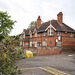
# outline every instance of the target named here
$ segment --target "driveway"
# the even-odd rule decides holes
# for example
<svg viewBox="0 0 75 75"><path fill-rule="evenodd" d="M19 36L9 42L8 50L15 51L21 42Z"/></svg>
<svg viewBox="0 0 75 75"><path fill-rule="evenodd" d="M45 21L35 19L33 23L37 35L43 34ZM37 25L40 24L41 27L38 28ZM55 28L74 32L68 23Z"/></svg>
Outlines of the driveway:
<svg viewBox="0 0 75 75"><path fill-rule="evenodd" d="M18 68L21 68L22 74L19 75L75 75L75 54L70 54L72 55L68 54L60 54L58 55L54 55L40 56L35 56L32 58L28 58L22 59L15 64L20 67Z"/></svg>

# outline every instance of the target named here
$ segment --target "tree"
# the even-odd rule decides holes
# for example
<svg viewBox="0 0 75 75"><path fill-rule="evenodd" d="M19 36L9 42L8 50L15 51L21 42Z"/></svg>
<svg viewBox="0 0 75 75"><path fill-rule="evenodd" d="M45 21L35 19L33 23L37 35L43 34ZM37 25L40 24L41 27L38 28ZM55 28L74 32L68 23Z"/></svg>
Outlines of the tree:
<svg viewBox="0 0 75 75"><path fill-rule="evenodd" d="M27 29L29 29L33 27L35 25L36 21L32 21L29 25Z"/></svg>
<svg viewBox="0 0 75 75"><path fill-rule="evenodd" d="M29 25L27 29L29 29L33 27L33 25L34 27L37 22L38 21L32 21ZM42 23L43 23L42 19L41 22Z"/></svg>
<svg viewBox="0 0 75 75"><path fill-rule="evenodd" d="M12 17L10 16L9 16L7 12L0 11L0 38L2 38L9 34L13 28L13 26L16 21L14 21L10 19Z"/></svg>
<svg viewBox="0 0 75 75"><path fill-rule="evenodd" d="M19 38L19 35L16 35L15 38L15 40L19 40L20 36Z"/></svg>

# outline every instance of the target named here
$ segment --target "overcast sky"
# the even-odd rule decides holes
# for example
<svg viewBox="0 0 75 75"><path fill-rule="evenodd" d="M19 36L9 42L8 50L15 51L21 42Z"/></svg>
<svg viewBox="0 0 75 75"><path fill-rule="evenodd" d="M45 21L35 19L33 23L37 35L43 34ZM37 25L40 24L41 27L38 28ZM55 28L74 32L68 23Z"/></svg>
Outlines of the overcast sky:
<svg viewBox="0 0 75 75"><path fill-rule="evenodd" d="M0 11L7 11L11 17L12 20L16 20L18 22L16 23L15 24L14 28L10 34L11 35L15 35L19 34L24 30L22 29L26 29L32 20L33 21L37 20L38 15L41 16L42 21L46 22L47 21L54 19L57 19L57 15L61 10L63 14L63 22L74 29L75 29L75 0L0 0Z"/></svg>

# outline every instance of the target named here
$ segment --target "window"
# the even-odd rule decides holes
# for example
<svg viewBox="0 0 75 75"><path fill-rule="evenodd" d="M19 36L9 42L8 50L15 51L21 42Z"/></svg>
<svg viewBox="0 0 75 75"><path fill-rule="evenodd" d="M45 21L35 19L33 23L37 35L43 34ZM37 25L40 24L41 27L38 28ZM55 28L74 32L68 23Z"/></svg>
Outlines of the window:
<svg viewBox="0 0 75 75"><path fill-rule="evenodd" d="M35 47L37 47L37 42L35 42Z"/></svg>
<svg viewBox="0 0 75 75"><path fill-rule="evenodd" d="M46 36L46 32L44 32L44 36Z"/></svg>
<svg viewBox="0 0 75 75"><path fill-rule="evenodd" d="M50 44L52 44L52 41L50 41Z"/></svg>
<svg viewBox="0 0 75 75"><path fill-rule="evenodd" d="M28 43L25 43L25 45L28 45Z"/></svg>
<svg viewBox="0 0 75 75"><path fill-rule="evenodd" d="M23 38L25 38L25 34L23 34Z"/></svg>
<svg viewBox="0 0 75 75"><path fill-rule="evenodd" d="M73 37L73 35L74 34L70 33L70 37Z"/></svg>
<svg viewBox="0 0 75 75"><path fill-rule="evenodd" d="M46 41L43 41L43 46L46 46Z"/></svg>
<svg viewBox="0 0 75 75"><path fill-rule="evenodd" d="M57 32L57 36L60 36L61 34L61 32Z"/></svg>
<svg viewBox="0 0 75 75"><path fill-rule="evenodd" d="M35 42L33 40L33 46Z"/></svg>
<svg viewBox="0 0 75 75"><path fill-rule="evenodd" d="M37 32L35 32L35 37L37 37Z"/></svg>
<svg viewBox="0 0 75 75"><path fill-rule="evenodd" d="M61 43L63 42L59 41L57 42L57 46L61 46Z"/></svg>
<svg viewBox="0 0 75 75"><path fill-rule="evenodd" d="M32 47L32 42L30 42L30 47Z"/></svg>
<svg viewBox="0 0 75 75"><path fill-rule="evenodd" d="M30 33L30 38L32 38L32 33Z"/></svg>
<svg viewBox="0 0 75 75"><path fill-rule="evenodd" d="M54 32L54 30L50 28L48 32L49 37L50 36L53 36Z"/></svg>

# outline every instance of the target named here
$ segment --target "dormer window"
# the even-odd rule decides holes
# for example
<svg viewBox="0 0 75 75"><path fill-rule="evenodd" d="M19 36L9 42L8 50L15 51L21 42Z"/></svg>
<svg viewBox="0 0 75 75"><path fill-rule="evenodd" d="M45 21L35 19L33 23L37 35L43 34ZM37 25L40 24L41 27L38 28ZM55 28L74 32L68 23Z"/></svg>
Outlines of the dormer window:
<svg viewBox="0 0 75 75"><path fill-rule="evenodd" d="M53 36L54 32L54 31L51 27L48 31L48 35L51 36Z"/></svg>

